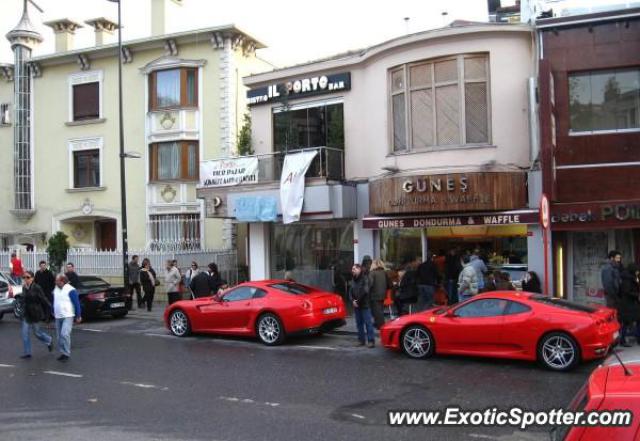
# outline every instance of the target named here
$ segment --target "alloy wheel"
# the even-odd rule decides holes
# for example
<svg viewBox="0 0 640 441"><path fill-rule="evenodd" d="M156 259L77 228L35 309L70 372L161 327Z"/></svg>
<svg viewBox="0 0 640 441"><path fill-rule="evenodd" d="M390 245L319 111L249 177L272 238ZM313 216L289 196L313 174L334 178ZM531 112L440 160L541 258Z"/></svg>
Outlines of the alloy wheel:
<svg viewBox="0 0 640 441"><path fill-rule="evenodd" d="M281 330L280 325L278 321L275 317L271 316L266 316L261 319L259 323L258 330L260 337L264 342L268 344L272 344L276 342L280 336Z"/></svg>
<svg viewBox="0 0 640 441"><path fill-rule="evenodd" d="M188 319L183 311L178 310L173 312L171 316L170 323L171 331L177 336L184 336L188 331Z"/></svg>
<svg viewBox="0 0 640 441"><path fill-rule="evenodd" d="M561 370L565 369L573 364L576 354L574 345L567 337L560 335L556 335L549 338L543 343L542 352L544 362L550 367L554 369Z"/></svg>
<svg viewBox="0 0 640 441"><path fill-rule="evenodd" d="M430 350L432 342L428 332L424 329L416 327L415 328L411 328L404 333L403 344L405 351L410 357L417 358L423 358L427 356Z"/></svg>

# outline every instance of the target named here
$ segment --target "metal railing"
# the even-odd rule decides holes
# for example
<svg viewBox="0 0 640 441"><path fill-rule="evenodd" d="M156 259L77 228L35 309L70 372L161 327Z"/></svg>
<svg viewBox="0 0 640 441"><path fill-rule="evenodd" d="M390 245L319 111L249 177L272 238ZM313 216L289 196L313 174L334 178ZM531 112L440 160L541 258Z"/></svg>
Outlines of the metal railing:
<svg viewBox="0 0 640 441"><path fill-rule="evenodd" d="M200 268L205 269L208 263L216 263L222 278L230 284L237 284L238 278L237 251L229 250L181 250L177 251L157 250L129 250L129 256L138 255L141 263L143 258L149 258L152 266L156 271L161 281L167 260L178 260L178 266L184 273L190 266L192 261L197 262ZM122 251L105 251L78 249L70 249L67 254L67 262L72 262L78 274L83 275L94 275L104 277L122 277ZM22 261L25 270L37 270L39 261L43 260L48 261L48 254L44 252L21 252L19 257ZM9 272L10 252L0 252L0 271Z"/></svg>
<svg viewBox="0 0 640 441"><path fill-rule="evenodd" d="M331 147L313 147L284 151L280 151L267 154L261 154L255 155L258 159L258 183L272 182L280 180L285 156L288 154L313 151L319 152L312 162L306 174L306 178L321 178L339 181L344 180L344 150Z"/></svg>

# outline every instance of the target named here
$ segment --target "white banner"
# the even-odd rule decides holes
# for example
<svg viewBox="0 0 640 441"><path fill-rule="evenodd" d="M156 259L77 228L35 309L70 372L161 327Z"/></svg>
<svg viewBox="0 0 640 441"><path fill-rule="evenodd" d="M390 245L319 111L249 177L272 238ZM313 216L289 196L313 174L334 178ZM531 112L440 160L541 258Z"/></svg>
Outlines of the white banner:
<svg viewBox="0 0 640 441"><path fill-rule="evenodd" d="M305 175L312 161L317 154L317 151L310 151L293 154L288 154L285 156L281 178L280 187L280 194L283 223L286 224L299 221L304 199L305 179Z"/></svg>
<svg viewBox="0 0 640 441"><path fill-rule="evenodd" d="M200 164L200 187L213 187L232 186L244 183L258 183L258 157L239 157L229 159L202 161Z"/></svg>

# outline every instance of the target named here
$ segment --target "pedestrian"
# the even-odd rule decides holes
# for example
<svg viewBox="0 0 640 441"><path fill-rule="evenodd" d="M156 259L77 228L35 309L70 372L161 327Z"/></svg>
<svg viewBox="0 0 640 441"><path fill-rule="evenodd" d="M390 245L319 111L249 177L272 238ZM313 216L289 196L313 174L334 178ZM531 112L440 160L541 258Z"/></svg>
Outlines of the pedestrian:
<svg viewBox="0 0 640 441"><path fill-rule="evenodd" d="M537 274L532 271L525 273L525 275L522 284L523 291L534 293L542 293L542 289L540 280Z"/></svg>
<svg viewBox="0 0 640 441"><path fill-rule="evenodd" d="M495 289L498 291L511 291L514 289L512 283L510 279L510 275L507 272L497 271L493 274L496 274L495 285Z"/></svg>
<svg viewBox="0 0 640 441"><path fill-rule="evenodd" d="M478 282L478 274L472 263L470 255L466 254L462 257L461 262L463 267L458 280L458 295L460 303L461 302L466 300L479 293Z"/></svg>
<svg viewBox="0 0 640 441"><path fill-rule="evenodd" d="M180 300L181 300L180 288L179 286L181 282L181 276L179 271L173 260L167 260L166 264L165 279L166 290L168 299L168 304L170 305Z"/></svg>
<svg viewBox="0 0 640 441"><path fill-rule="evenodd" d="M199 267L196 261L192 261L190 267L185 273L185 284L186 286L190 286L190 284L193 278L200 272Z"/></svg>
<svg viewBox="0 0 640 441"><path fill-rule="evenodd" d="M370 306L375 328L378 329L385 323L384 312L384 302L387 292L392 286L391 282L386 272L384 264L381 259L375 259L372 264L370 274L371 293L370 297Z"/></svg>
<svg viewBox="0 0 640 441"><path fill-rule="evenodd" d="M631 347L632 345L627 339L631 330L636 338L636 343L640 345L640 303L639 299L640 293L640 284L639 280L640 270L636 264L632 263L621 271L621 276L620 297L617 308L619 321L621 322L621 327L620 336L622 346Z"/></svg>
<svg viewBox="0 0 640 441"><path fill-rule="evenodd" d="M429 253L427 253L426 260L419 265L417 271L418 299L417 311L423 311L432 307L433 307L435 291L440 279L437 267Z"/></svg>
<svg viewBox="0 0 640 441"><path fill-rule="evenodd" d="M371 269L372 263L372 259L370 255L364 255L361 265L363 273L366 275L368 275Z"/></svg>
<svg viewBox="0 0 640 441"><path fill-rule="evenodd" d="M34 281L42 290L49 303L53 305L53 291L55 287L55 276L51 270L47 266L47 262L43 260L39 262L39 268L35 275Z"/></svg>
<svg viewBox="0 0 640 441"><path fill-rule="evenodd" d="M202 271L197 274L191 279L190 284L190 288L194 298L198 298L211 296L217 294L219 286L218 282L214 284L214 279L212 276L210 266L207 271Z"/></svg>
<svg viewBox="0 0 640 441"><path fill-rule="evenodd" d="M66 362L70 358L71 350L71 335L73 323L81 323L81 307L76 289L70 283L65 275L58 275L55 282L56 286L54 290L54 305L53 305L56 328L56 332L59 350L62 354L56 359L62 362Z"/></svg>
<svg viewBox="0 0 640 441"><path fill-rule="evenodd" d="M133 255L131 260L128 264L128 274L129 292L132 298L135 290L138 309L141 309L143 306L141 287L140 274L139 255Z"/></svg>
<svg viewBox="0 0 640 441"><path fill-rule="evenodd" d="M601 281L604 289L606 306L615 309L620 297L621 273L622 262L621 253L616 250L611 250L608 255L608 260L603 267L601 271Z"/></svg>
<svg viewBox="0 0 640 441"><path fill-rule="evenodd" d="M69 262L66 266L66 271L64 275L66 276L68 282L72 287L77 288L78 288L80 283L78 275L76 271L75 272L75 267L73 263Z"/></svg>
<svg viewBox="0 0 640 441"><path fill-rule="evenodd" d="M289 270L287 271L285 271L284 276L283 275L285 281L294 282L295 282L295 277L294 279L293 271Z"/></svg>
<svg viewBox="0 0 640 441"><path fill-rule="evenodd" d="M217 293L221 286L226 283L222 278L219 272L218 267L216 263L212 262L208 264L208 270L211 278L212 292ZM292 278L291 281L295 281Z"/></svg>
<svg viewBox="0 0 640 441"><path fill-rule="evenodd" d="M473 254L470 257L470 261L472 266L476 272L477 278L478 288L478 292L482 292L485 287L485 281L484 279L485 275L488 271L486 265L480 256L480 249L475 249Z"/></svg>
<svg viewBox="0 0 640 441"><path fill-rule="evenodd" d="M457 286L460 273L462 270L461 258L458 254L457 250L452 248L449 251L446 257L445 268L445 273L446 287L449 303L451 305L458 302L458 291Z"/></svg>
<svg viewBox="0 0 640 441"><path fill-rule="evenodd" d="M350 294L352 303L354 308L354 312L358 334L359 346L365 346L365 338L368 342L368 347L372 349L375 345L375 340L371 312L369 307L370 301L370 278L365 274L362 266L358 264L354 264L352 268L352 275L353 277Z"/></svg>
<svg viewBox="0 0 640 441"><path fill-rule="evenodd" d="M51 352L53 339L49 334L40 327L40 322L49 320L51 315L51 304L44 294L41 288L34 280L34 274L30 270L23 273L24 283L22 289L22 294L19 299L22 304L21 310L23 311L21 327L21 332L23 344L23 354L21 358L28 359L32 356L30 335L32 331L37 338L46 345L49 352Z"/></svg>
<svg viewBox="0 0 640 441"><path fill-rule="evenodd" d="M17 285L22 285L23 282L22 279L24 272L22 262L15 252L12 252L9 267L10 265L10 273L11 277Z"/></svg>
<svg viewBox="0 0 640 441"><path fill-rule="evenodd" d="M418 298L417 273L414 267L413 263L408 263L403 270L399 271L399 280L397 292L394 301L399 316L406 314L405 305L415 304L417 302Z"/></svg>
<svg viewBox="0 0 640 441"><path fill-rule="evenodd" d="M155 292L155 288L157 284L157 276L155 270L151 266L150 260L146 257L142 262L142 266L140 272L140 278L141 284L144 294L142 301L143 305L146 305L147 311L151 312Z"/></svg>

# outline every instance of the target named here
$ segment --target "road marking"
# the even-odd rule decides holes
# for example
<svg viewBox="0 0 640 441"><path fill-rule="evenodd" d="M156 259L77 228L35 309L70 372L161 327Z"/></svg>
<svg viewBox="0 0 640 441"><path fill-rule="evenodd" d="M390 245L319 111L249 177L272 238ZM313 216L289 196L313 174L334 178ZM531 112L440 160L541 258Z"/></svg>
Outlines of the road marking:
<svg viewBox="0 0 640 441"><path fill-rule="evenodd" d="M272 407L276 407L280 406L280 403L272 402L261 402L248 398L229 397L225 396L219 396L218 398L225 401L232 402L248 404L252 404L261 405Z"/></svg>
<svg viewBox="0 0 640 441"><path fill-rule="evenodd" d="M470 435L469 433L469 437L473 438L484 439L496 440L500 438L488 435L471 433Z"/></svg>
<svg viewBox="0 0 640 441"><path fill-rule="evenodd" d="M121 382L120 383L120 384L125 385L132 386L145 389L155 389L163 391L166 391L170 389L167 387L158 386L150 384L137 383L125 381Z"/></svg>
<svg viewBox="0 0 640 441"><path fill-rule="evenodd" d="M366 417L362 415L352 413L351 416L352 416L359 419L364 419L362 420L366 419Z"/></svg>
<svg viewBox="0 0 640 441"><path fill-rule="evenodd" d="M14 368L15 366L16 365L6 364L0 364L0 368Z"/></svg>
<svg viewBox="0 0 640 441"><path fill-rule="evenodd" d="M158 337L173 338L171 339L177 338L172 335L168 334L148 333L145 333L144 335L149 336Z"/></svg>
<svg viewBox="0 0 640 441"><path fill-rule="evenodd" d="M305 349L311 349L328 350L335 351L340 350L340 349L336 347L322 346L302 345L298 345L294 347Z"/></svg>
<svg viewBox="0 0 640 441"><path fill-rule="evenodd" d="M47 371L49 370L43 372L46 374L55 375L68 377L75 378L81 378L84 376L80 374L74 374L65 372L53 371Z"/></svg>
<svg viewBox="0 0 640 441"><path fill-rule="evenodd" d="M84 328L79 328L79 330L83 330L84 331L100 333L105 332L105 331L100 329Z"/></svg>

